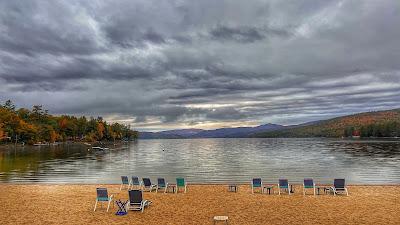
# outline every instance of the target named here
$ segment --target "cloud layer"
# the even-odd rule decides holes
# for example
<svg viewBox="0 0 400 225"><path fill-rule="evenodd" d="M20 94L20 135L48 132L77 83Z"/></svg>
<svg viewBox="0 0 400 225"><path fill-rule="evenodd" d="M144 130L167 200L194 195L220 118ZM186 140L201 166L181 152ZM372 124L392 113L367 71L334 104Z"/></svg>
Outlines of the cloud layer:
<svg viewBox="0 0 400 225"><path fill-rule="evenodd" d="M0 100L12 99L19 107L29 107L33 104L42 104L53 113L66 113L80 115L101 115L110 120L130 123L139 130L155 130L191 127L208 128L224 126L253 125L270 122L285 124L294 124L357 112L400 107L400 30L397 25L400 20L400 2L395 0L377 1L216 1L212 0L194 1L174 0L66 1L0 1Z"/></svg>

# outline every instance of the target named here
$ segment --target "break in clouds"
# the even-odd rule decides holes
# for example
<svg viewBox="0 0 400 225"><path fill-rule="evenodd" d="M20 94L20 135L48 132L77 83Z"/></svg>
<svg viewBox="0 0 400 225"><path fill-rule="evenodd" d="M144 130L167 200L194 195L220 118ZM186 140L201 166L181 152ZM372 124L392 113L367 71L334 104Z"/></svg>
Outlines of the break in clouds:
<svg viewBox="0 0 400 225"><path fill-rule="evenodd" d="M137 130L154 130L191 127L202 128L253 125L264 123L294 124L365 111L388 109L399 107L400 93L400 2L396 0L376 1L372 0L348 1L218 1L212 0L190 1L179 0L71 1L0 1L0 102L10 99L19 107L30 107L34 104L41 104L55 114L99 115L109 120L132 124Z"/></svg>

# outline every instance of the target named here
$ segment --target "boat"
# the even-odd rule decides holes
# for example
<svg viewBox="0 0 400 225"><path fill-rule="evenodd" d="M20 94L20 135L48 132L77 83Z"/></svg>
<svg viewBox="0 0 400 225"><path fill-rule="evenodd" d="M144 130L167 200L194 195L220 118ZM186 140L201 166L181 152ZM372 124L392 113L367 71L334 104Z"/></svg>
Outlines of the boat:
<svg viewBox="0 0 400 225"><path fill-rule="evenodd" d="M97 150L104 151L105 150L109 150L109 148L105 147L94 146L93 148L92 146L92 149Z"/></svg>
<svg viewBox="0 0 400 225"><path fill-rule="evenodd" d="M50 144L48 143L39 143L41 142L33 144L35 146L47 146Z"/></svg>

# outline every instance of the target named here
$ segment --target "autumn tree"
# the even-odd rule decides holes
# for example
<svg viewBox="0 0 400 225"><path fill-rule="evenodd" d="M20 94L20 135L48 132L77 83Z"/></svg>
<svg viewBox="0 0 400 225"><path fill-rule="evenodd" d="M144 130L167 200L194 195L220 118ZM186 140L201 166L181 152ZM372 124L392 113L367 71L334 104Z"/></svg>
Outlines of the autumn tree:
<svg viewBox="0 0 400 225"><path fill-rule="evenodd" d="M97 134L98 140L102 140L104 135L105 128L103 122L99 122L97 125Z"/></svg>
<svg viewBox="0 0 400 225"><path fill-rule="evenodd" d="M118 140L130 136L132 132L129 127L116 123L108 123L101 117L94 118L92 117L88 120L84 117L77 117L65 115L57 116L50 115L41 105L36 105L30 110L23 108L17 109L12 102L8 100L4 104L0 104L0 139L5 137L6 135L11 137L11 141L15 141L17 139L21 142L34 143L39 142L54 142L60 140L66 141L70 139L74 140L77 138L81 140L91 141L102 140Z"/></svg>

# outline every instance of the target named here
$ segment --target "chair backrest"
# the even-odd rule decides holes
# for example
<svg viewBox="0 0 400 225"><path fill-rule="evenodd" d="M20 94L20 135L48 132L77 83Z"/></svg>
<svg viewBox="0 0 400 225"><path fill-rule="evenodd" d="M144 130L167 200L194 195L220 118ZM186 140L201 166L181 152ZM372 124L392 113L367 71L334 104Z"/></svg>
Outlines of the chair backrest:
<svg viewBox="0 0 400 225"><path fill-rule="evenodd" d="M132 176L132 184L135 185L140 185L139 178L136 176Z"/></svg>
<svg viewBox="0 0 400 225"><path fill-rule="evenodd" d="M307 188L313 188L314 187L314 183L313 179L304 179L304 187Z"/></svg>
<svg viewBox="0 0 400 225"><path fill-rule="evenodd" d="M97 196L97 200L100 201L107 201L109 200L108 195L108 193L107 188L96 188Z"/></svg>
<svg viewBox="0 0 400 225"><path fill-rule="evenodd" d="M141 203L143 199L143 195L142 190L130 190L128 191L129 193L129 200L130 204L136 204Z"/></svg>
<svg viewBox="0 0 400 225"><path fill-rule="evenodd" d="M179 187L185 186L185 182L184 178L177 178L176 180L178 188Z"/></svg>
<svg viewBox="0 0 400 225"><path fill-rule="evenodd" d="M150 178L143 178L143 183L145 187L147 187L151 186L151 182Z"/></svg>
<svg viewBox="0 0 400 225"><path fill-rule="evenodd" d="M262 185L262 179L260 178L253 178L252 183L253 187L261 187Z"/></svg>
<svg viewBox="0 0 400 225"><path fill-rule="evenodd" d="M282 188L288 188L288 180L286 179L279 179L279 187Z"/></svg>
<svg viewBox="0 0 400 225"><path fill-rule="evenodd" d="M166 186L165 179L163 178L159 178L157 179L158 183L158 187L165 187Z"/></svg>
<svg viewBox="0 0 400 225"><path fill-rule="evenodd" d="M334 179L334 187L337 188L345 188L345 179Z"/></svg>
<svg viewBox="0 0 400 225"><path fill-rule="evenodd" d="M121 176L122 184L129 184L129 181L127 176Z"/></svg>

